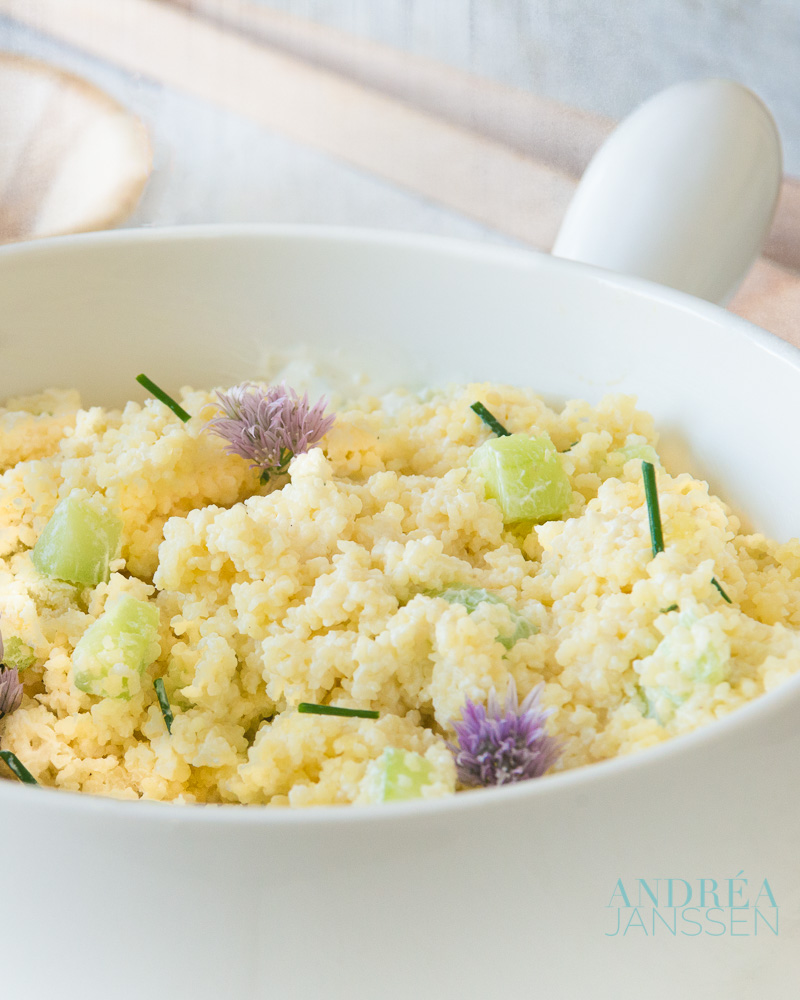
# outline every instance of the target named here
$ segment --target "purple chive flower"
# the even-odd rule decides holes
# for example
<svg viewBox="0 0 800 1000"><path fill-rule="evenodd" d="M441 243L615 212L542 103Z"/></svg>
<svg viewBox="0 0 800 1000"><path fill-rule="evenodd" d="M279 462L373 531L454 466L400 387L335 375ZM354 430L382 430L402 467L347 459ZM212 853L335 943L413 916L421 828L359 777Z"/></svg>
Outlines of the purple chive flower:
<svg viewBox="0 0 800 1000"><path fill-rule="evenodd" d="M501 706L494 690L489 695L487 706L467 700L463 709L461 721L453 723L457 742L448 746L454 755L459 779L462 784L473 786L489 786L506 784L541 776L556 762L562 751L561 744L547 733L544 722L553 710L540 707L539 700L543 684L537 685L519 705L515 682L512 677L508 687L505 706Z"/></svg>
<svg viewBox="0 0 800 1000"><path fill-rule="evenodd" d="M0 719L19 708L22 700L23 686L19 679L18 670L9 668L0 667Z"/></svg>
<svg viewBox="0 0 800 1000"><path fill-rule="evenodd" d="M227 453L236 454L251 461L251 466L260 470L262 482L267 482L271 473L279 474L285 472L292 457L305 452L327 433L335 421L335 415L323 415L328 400L324 397L310 407L307 392L301 399L296 391L283 383L264 390L247 381L230 389L227 393L217 392L221 414L211 419L205 427L228 441Z"/></svg>
<svg viewBox="0 0 800 1000"><path fill-rule="evenodd" d="M20 706L22 700L23 686L19 679L18 671L16 669L8 668L3 664L4 648L2 633L0 633L0 719L14 711Z"/></svg>

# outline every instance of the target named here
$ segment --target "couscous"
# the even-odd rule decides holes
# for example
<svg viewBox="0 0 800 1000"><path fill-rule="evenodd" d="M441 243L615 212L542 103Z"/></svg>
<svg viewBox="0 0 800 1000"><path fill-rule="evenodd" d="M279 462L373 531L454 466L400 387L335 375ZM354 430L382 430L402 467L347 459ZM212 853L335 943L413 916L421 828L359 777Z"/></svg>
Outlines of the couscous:
<svg viewBox="0 0 800 1000"><path fill-rule="evenodd" d="M319 434L277 454L271 474L259 474L246 447L219 423L237 420L242 402L266 406L281 393L246 385L225 397L186 389L180 396L187 423L156 398L118 410L83 408L75 391L8 400L0 413L0 611L6 681L23 685L0 720L0 748L40 784L130 799L307 806L449 795L470 785L537 777L639 750L711 722L774 687L800 668L800 542L779 543L743 531L738 518L695 477L661 467L654 421L630 397L610 396L595 406L576 400L552 409L531 390L489 383L350 400L316 421ZM658 548L642 467L654 474L664 543ZM496 738L490 754L480 740L488 733Z"/></svg>

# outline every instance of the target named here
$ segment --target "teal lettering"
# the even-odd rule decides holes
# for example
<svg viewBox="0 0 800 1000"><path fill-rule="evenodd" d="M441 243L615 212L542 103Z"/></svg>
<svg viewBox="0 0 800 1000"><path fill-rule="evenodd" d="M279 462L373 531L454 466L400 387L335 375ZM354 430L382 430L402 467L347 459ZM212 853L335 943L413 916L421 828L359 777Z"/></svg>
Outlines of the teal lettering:
<svg viewBox="0 0 800 1000"><path fill-rule="evenodd" d="M684 921L697 927L697 930L693 932L682 930L681 933L686 936L698 936L702 931L702 926L699 921L692 920L688 915L689 911L697 911L697 907L690 907L683 910L682 915Z"/></svg>
<svg viewBox="0 0 800 1000"><path fill-rule="evenodd" d="M713 903L715 908L719 908L719 901L717 895L718 883L713 879L700 879L700 899L699 903L700 907L707 907L706 897L706 893L713 898ZM710 883L712 888L706 889L706 883Z"/></svg>
<svg viewBox="0 0 800 1000"><path fill-rule="evenodd" d="M770 923L766 916L756 907L754 910L754 928L756 936L758 932L758 922L759 916L765 923L774 935L778 936L779 912L777 907L774 908L775 920L774 928Z"/></svg>
<svg viewBox="0 0 800 1000"><path fill-rule="evenodd" d="M667 905L671 907L673 906L684 907L691 901L692 893L690 884L685 879L670 879L667 880L668 884L668 901ZM681 903L676 903L674 899L673 888L673 884L677 882L682 883L686 891L686 899Z"/></svg>
<svg viewBox="0 0 800 1000"><path fill-rule="evenodd" d="M730 924L731 929L730 932L732 936L749 936L749 931L739 932L734 929L736 925L748 924L745 918L737 920L735 916L735 911L731 911Z"/></svg>
<svg viewBox="0 0 800 1000"><path fill-rule="evenodd" d="M631 905L621 879L620 877L615 884L615 888L608 906L617 906L621 905L628 907ZM622 904L614 904L614 898L619 893L623 901Z"/></svg>
<svg viewBox="0 0 800 1000"><path fill-rule="evenodd" d="M620 921L621 909L618 907L616 907L617 911L617 928L613 933L605 932L605 936L615 936L619 933L620 925Z"/></svg>
<svg viewBox="0 0 800 1000"><path fill-rule="evenodd" d="M656 907L659 905L658 900L658 884L661 879L655 879L655 884L656 890L655 895L648 885L646 879L638 879L639 887L639 906L642 902L642 888Z"/></svg>
<svg viewBox="0 0 800 1000"><path fill-rule="evenodd" d="M763 882L761 890L760 890L755 902L756 908L763 893L766 893L772 907L777 907L776 901L768 881L765 877Z"/></svg>
<svg viewBox="0 0 800 1000"><path fill-rule="evenodd" d="M656 923L656 919L660 920L673 936L675 936L677 931L677 909L672 908L672 914L673 918L671 926L662 914L660 910L654 908L652 911L653 919L653 925L652 932L655 936Z"/></svg>
<svg viewBox="0 0 800 1000"><path fill-rule="evenodd" d="M647 937L648 933L638 907L634 907L623 933L625 936L630 928L637 929L642 929Z"/></svg>
<svg viewBox="0 0 800 1000"><path fill-rule="evenodd" d="M739 898L743 897L745 887L747 886L748 880L739 878L743 873L742 869L735 878L728 880L728 906L732 909L749 909L749 900L742 905L734 903L734 894ZM733 884L738 881L742 883L742 887L737 887Z"/></svg>

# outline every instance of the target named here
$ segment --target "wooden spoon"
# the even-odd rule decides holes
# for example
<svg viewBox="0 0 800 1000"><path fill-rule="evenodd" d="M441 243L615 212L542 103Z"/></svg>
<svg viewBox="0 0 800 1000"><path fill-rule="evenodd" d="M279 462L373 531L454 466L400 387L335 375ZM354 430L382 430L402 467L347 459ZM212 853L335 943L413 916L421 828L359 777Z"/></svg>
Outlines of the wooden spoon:
<svg viewBox="0 0 800 1000"><path fill-rule="evenodd" d="M0 243L109 228L124 220L135 208L151 171L152 151L145 125L113 99L83 79L42 62L3 52L0 56Z"/></svg>

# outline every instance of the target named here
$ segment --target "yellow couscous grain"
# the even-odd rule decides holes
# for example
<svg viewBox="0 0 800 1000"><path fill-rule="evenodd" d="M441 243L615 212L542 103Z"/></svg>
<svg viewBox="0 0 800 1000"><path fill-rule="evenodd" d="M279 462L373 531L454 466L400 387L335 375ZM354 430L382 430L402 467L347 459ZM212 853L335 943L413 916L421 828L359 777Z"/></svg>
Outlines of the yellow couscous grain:
<svg viewBox="0 0 800 1000"><path fill-rule="evenodd" d="M43 784L124 798L298 806L366 801L370 765L390 747L419 754L431 765L426 797L455 792L456 770L447 741L467 699L484 702L493 689L502 698L512 677L522 697L541 681L548 730L565 748L555 771L635 751L712 722L800 670L800 545L744 533L736 516L697 479L657 468L665 551L652 558L640 459L657 460L658 440L651 420L630 397L610 396L596 406L575 400L556 410L526 389L480 383L424 393L365 398L343 406L320 445L293 459L286 474L261 485L257 472L204 429L212 394L184 390L182 404L196 415L185 425L156 400L118 410L83 409L75 392L54 392L8 401L0 416L0 626L7 642L15 638L32 650L21 707L0 722L0 739ZM503 425L518 433L550 435L573 489L564 517L541 524L507 524L467 459L491 434L469 407L481 399ZM129 699L93 696L75 687L71 658L78 642L111 601L126 593L157 608L159 654ZM104 498L122 520L122 543L107 583L82 588L39 574L30 551L59 502L76 491ZM300 700L380 711L379 720L299 715ZM455 585L481 588L502 600L470 610L435 593ZM175 715L169 734L151 681L161 676ZM499 641L521 617L530 627L514 644ZM711 580L720 581L732 603L726 603Z"/></svg>

